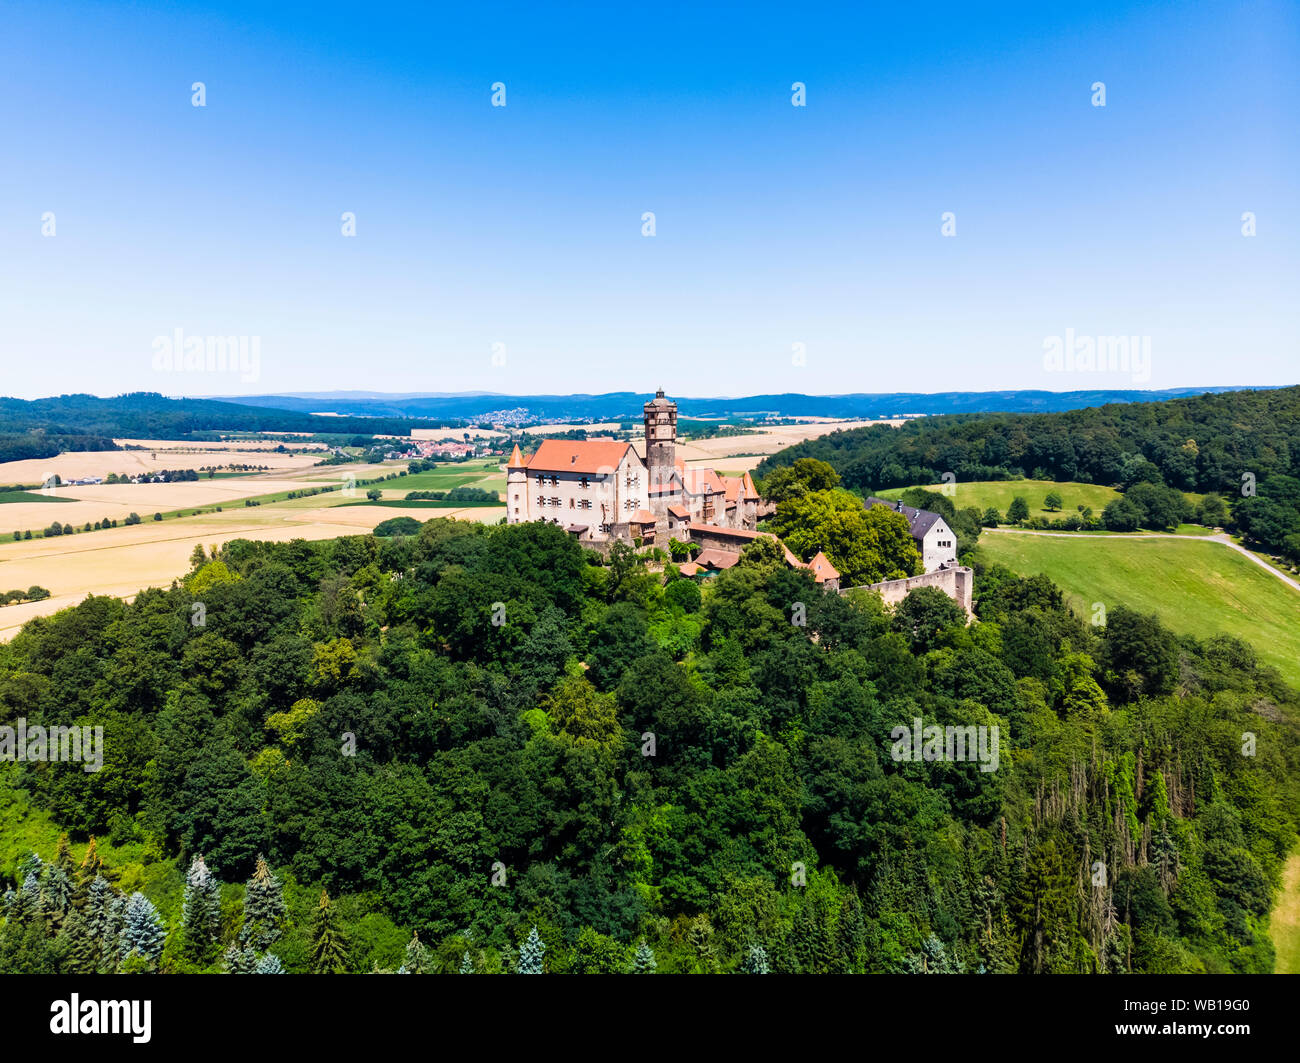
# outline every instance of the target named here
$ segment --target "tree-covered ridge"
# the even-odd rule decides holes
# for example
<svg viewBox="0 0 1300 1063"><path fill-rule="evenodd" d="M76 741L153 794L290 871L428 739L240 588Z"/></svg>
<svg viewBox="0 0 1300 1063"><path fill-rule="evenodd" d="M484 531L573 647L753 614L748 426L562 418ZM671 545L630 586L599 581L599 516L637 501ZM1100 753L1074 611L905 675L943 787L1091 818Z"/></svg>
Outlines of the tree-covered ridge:
<svg viewBox="0 0 1300 1063"><path fill-rule="evenodd" d="M223 431L254 432L276 431L308 433L409 434L412 422L404 418L336 418L208 399L171 399L155 393L132 393L106 399L81 393L34 400L0 397L0 462L53 456L65 451L118 449L113 438L183 439L198 433Z"/></svg>
<svg viewBox="0 0 1300 1063"><path fill-rule="evenodd" d="M834 433L795 445L765 460L754 472L761 479L803 457L827 461L838 471L846 487L865 492L915 484L938 483L948 474L960 483L1025 477L1124 486L1152 483L1183 491L1220 494L1233 501L1230 517L1242 532L1273 549L1283 549L1286 537L1300 532L1300 387L1230 392L1136 404L1115 404L1056 413L940 416L909 421L897 429L882 425ZM1140 523L1141 514L1134 511L1131 524Z"/></svg>
<svg viewBox="0 0 1300 1063"><path fill-rule="evenodd" d="M144 888L142 899L169 913L155 967L240 970L270 954L289 971L400 969L493 971L1268 971L1273 954L1263 927L1283 859L1297 839L1297 697L1239 641L1177 639L1152 619L1116 609L1099 629L1070 614L1050 581L977 569L978 625L939 592L916 592L891 614L872 593L823 594L808 575L755 554L704 584L652 570L622 549L605 565L555 526L493 526L438 519L410 537L228 544L171 589L144 591L130 604L102 597L29 625L0 654L0 724L99 723L106 733L103 771L40 763L6 767L67 832L147 848L175 868L167 890ZM925 725L999 727L1000 764L892 759L891 730L920 718ZM247 891L211 931L209 874L230 888L259 875L259 857L287 885L283 935L273 947L247 945ZM62 928L9 910L0 955L57 969ZM401 954L357 945L362 905L400 927ZM46 878L5 866L14 891L44 894ZM147 909L136 919L153 950ZM328 898L350 898L346 920Z"/></svg>

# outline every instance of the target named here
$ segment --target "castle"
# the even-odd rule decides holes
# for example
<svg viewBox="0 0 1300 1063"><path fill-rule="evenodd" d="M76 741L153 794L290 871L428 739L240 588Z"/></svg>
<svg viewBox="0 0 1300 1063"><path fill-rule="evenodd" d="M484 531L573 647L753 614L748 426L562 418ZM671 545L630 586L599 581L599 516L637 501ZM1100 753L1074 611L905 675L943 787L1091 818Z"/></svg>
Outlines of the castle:
<svg viewBox="0 0 1300 1063"><path fill-rule="evenodd" d="M694 545L695 557L679 567L684 576L706 575L732 567L747 544L770 533L757 531L758 521L773 511L771 504L761 498L749 473L726 477L711 469L689 467L676 457L677 407L661 390L644 406L645 458L630 443L611 439L566 440L546 438L528 458L515 445L507 464L507 523L542 521L559 525L586 545L606 552L614 542L669 551L672 539ZM956 566L956 537L940 515L870 497L865 505L887 505L905 515L925 566L925 575L871 586L889 601L898 601L920 585L938 586L971 612L970 570ZM829 590L839 590L840 574L821 551L806 563L781 544L787 565L811 570L815 582Z"/></svg>
<svg viewBox="0 0 1300 1063"><path fill-rule="evenodd" d="M750 475L722 476L713 470L690 467L676 457L677 406L659 390L654 399L644 405L646 453L643 459L631 443L605 439L578 441L547 439L526 459L515 445L507 466L507 518L509 523L540 520L560 524L585 542L624 538L652 539L658 544L661 530L665 546L671 534L685 541L689 527L701 526L754 531L758 523L761 500Z"/></svg>

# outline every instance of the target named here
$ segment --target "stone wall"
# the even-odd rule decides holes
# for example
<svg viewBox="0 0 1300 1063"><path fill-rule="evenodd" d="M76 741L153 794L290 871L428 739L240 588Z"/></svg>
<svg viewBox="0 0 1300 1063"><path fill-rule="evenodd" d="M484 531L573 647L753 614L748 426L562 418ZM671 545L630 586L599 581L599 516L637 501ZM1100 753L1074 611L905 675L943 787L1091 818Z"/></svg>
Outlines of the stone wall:
<svg viewBox="0 0 1300 1063"><path fill-rule="evenodd" d="M888 581L867 585L865 589L876 591L887 605L893 605L901 601L914 590L921 587L936 587L960 604L969 618L973 618L973 569L962 566L954 566L905 579ZM845 588L842 593L859 588Z"/></svg>

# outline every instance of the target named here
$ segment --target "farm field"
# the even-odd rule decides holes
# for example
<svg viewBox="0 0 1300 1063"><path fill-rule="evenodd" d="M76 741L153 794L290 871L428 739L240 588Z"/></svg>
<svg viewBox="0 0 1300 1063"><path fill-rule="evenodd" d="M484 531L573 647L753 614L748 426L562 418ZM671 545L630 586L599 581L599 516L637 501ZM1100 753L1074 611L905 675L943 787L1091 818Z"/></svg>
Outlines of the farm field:
<svg viewBox="0 0 1300 1063"><path fill-rule="evenodd" d="M1031 516L1058 519L1076 511L1076 506L1083 505L1091 508L1098 516L1107 504L1120 496L1119 492L1107 486L1074 482L1056 482L1040 480L1020 480L1016 481L985 481L953 484L950 498L958 509L973 507L983 510L994 506L1003 516L1015 497L1023 497L1028 504ZM1043 503L1048 491L1056 490L1062 497L1061 511L1053 512L1043 508ZM876 496L890 500L897 499L907 488L895 488L876 492ZM927 490L939 491L942 485L918 485Z"/></svg>
<svg viewBox="0 0 1300 1063"><path fill-rule="evenodd" d="M171 441L115 440L122 445L142 446L149 449L69 452L51 458L22 460L0 463L0 484L41 484L56 474L65 481L90 477L105 477L110 473L135 475L167 469L199 469L205 466L222 466L234 463L268 467L272 473L294 472L311 468L327 454L318 444L314 450L299 449L291 453L278 453L265 444L266 450L236 449L258 444L187 444Z"/></svg>
<svg viewBox="0 0 1300 1063"><path fill-rule="evenodd" d="M57 488L56 498L12 504L0 509L0 536L15 530L37 530L57 521L78 526L107 518L121 521L134 511L147 521L155 513L233 505L242 508L242 500L247 497L301 489L305 486L301 480L238 477L162 484L128 484L69 486ZM334 467L321 470L330 474L321 478L320 484L341 483L342 479Z"/></svg>
<svg viewBox="0 0 1300 1063"><path fill-rule="evenodd" d="M6 588L37 584L52 591L48 600L0 608L0 640L11 638L26 620L74 605L90 593L129 598L146 586L165 586L187 571L194 545L215 546L238 537L280 542L295 538L314 540L365 533L383 520L405 514L421 521L440 516L494 523L504 514L504 507L403 504L408 490L443 490L457 486L477 486L487 490L505 490L505 477L498 462L476 460L384 482L381 504L367 503L362 482L406 469L406 462L325 466L309 464L293 471L165 484L64 486L55 497L29 492L34 501L18 501L0 507L0 585ZM38 530L56 521L80 527L108 517L121 521L132 511L144 518L141 524L62 536L12 542L12 530ZM332 492L293 499L269 497L314 487L344 484L351 475L358 483L354 493ZM183 515L152 521L154 512L166 514L180 510ZM257 507L242 504L250 496L264 499ZM205 510L196 516L188 510Z"/></svg>
<svg viewBox="0 0 1300 1063"><path fill-rule="evenodd" d="M298 538L316 540L364 533L389 517L408 515L422 522L435 516L495 522L503 515L503 507L426 509L397 506L348 505L356 500L336 493L245 508L241 504L222 512L159 522L146 519L143 524L77 535L17 542L0 542L0 585L17 587L37 584L51 590L51 599L0 608L0 640L10 639L26 620L77 604L89 593L129 598L146 586L166 586L189 570L189 558L195 545L215 546L236 538L282 541Z"/></svg>
<svg viewBox="0 0 1300 1063"><path fill-rule="evenodd" d="M981 536L979 548L989 560L1001 562L1024 576L1043 572L1062 588L1075 611L1090 617L1094 603L1103 602L1109 609L1121 604L1146 613L1157 613L1170 630L1203 638L1225 633L1249 642L1264 660L1278 668L1290 683L1300 683L1300 593L1221 543L1167 538L1035 535L991 532Z"/></svg>
<svg viewBox="0 0 1300 1063"><path fill-rule="evenodd" d="M1269 932L1276 951L1275 974L1300 974L1300 852L1293 852L1284 865L1282 887L1270 917Z"/></svg>

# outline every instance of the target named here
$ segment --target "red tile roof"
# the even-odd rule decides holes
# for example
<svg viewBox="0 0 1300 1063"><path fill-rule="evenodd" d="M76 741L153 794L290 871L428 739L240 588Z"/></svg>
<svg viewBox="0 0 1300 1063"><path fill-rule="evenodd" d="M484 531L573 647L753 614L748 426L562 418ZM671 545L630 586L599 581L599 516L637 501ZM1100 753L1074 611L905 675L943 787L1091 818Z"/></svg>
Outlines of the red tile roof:
<svg viewBox="0 0 1300 1063"><path fill-rule="evenodd" d="M687 492L697 495L725 493L725 488L721 479L714 470L695 467L687 467L684 462L678 461L676 467L681 476L684 487Z"/></svg>
<svg viewBox="0 0 1300 1063"><path fill-rule="evenodd" d="M594 440L580 441L547 439L542 441L537 450L527 461L529 472L572 472L590 474L613 474L631 446L627 442Z"/></svg>
<svg viewBox="0 0 1300 1063"><path fill-rule="evenodd" d="M840 574L821 551L819 551L808 564L814 575L816 582L822 583L829 579L838 579Z"/></svg>
<svg viewBox="0 0 1300 1063"><path fill-rule="evenodd" d="M739 554L715 549L704 549L696 556L695 563L701 567L716 569L726 569L735 565L739 559Z"/></svg>

